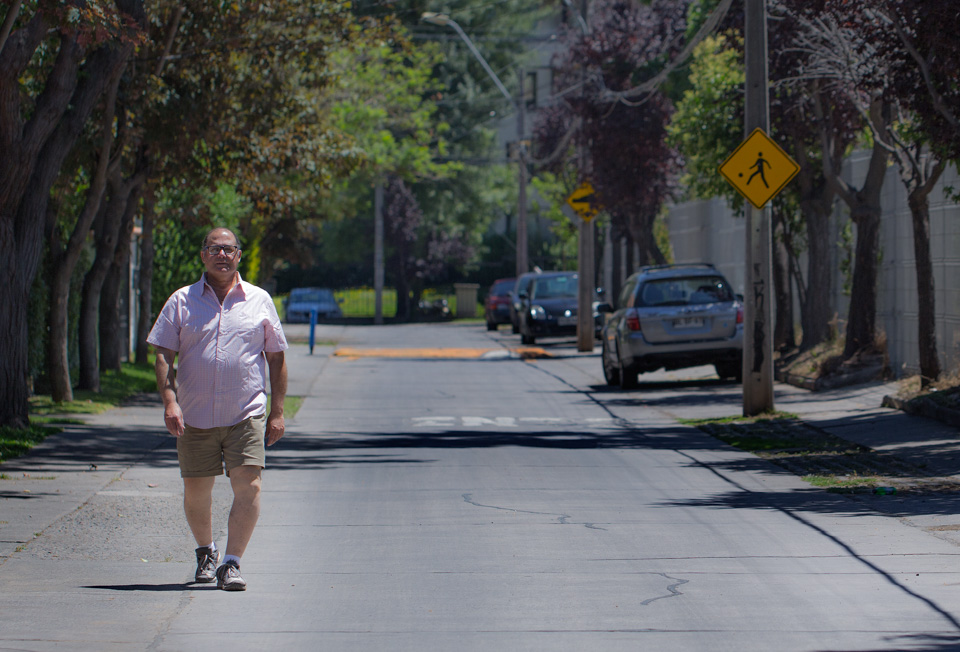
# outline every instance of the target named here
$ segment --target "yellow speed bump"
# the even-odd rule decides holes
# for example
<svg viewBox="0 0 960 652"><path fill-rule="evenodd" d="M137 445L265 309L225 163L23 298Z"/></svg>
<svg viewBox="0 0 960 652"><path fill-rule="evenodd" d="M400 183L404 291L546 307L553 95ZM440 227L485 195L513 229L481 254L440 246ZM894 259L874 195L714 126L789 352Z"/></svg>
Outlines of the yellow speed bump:
<svg viewBox="0 0 960 652"><path fill-rule="evenodd" d="M334 356L353 359L362 358L424 359L486 359L509 358L531 359L553 357L543 349L538 347L520 347L507 349L499 348L494 349L486 348L461 348L457 347L447 348L370 348L340 347L335 350Z"/></svg>

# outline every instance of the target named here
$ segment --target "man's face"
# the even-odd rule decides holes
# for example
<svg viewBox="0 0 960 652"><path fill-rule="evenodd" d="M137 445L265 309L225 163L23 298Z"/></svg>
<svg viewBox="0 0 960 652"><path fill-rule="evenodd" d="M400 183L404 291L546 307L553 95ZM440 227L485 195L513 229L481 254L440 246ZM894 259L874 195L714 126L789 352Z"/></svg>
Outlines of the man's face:
<svg viewBox="0 0 960 652"><path fill-rule="evenodd" d="M201 252L201 259L209 275L221 278L231 277L236 271L242 254L233 235L227 231L216 231L209 235ZM220 246L235 248L233 252L229 254Z"/></svg>

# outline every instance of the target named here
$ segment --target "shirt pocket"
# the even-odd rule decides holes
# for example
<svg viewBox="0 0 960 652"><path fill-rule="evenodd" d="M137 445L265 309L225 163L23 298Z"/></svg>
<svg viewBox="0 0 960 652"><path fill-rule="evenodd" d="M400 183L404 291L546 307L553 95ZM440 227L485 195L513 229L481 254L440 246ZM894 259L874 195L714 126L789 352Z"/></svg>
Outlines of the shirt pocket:
<svg viewBox="0 0 960 652"><path fill-rule="evenodd" d="M262 325L258 324L255 328L241 328L238 333L239 338L247 352L254 353L258 353L262 351L264 346L264 329Z"/></svg>

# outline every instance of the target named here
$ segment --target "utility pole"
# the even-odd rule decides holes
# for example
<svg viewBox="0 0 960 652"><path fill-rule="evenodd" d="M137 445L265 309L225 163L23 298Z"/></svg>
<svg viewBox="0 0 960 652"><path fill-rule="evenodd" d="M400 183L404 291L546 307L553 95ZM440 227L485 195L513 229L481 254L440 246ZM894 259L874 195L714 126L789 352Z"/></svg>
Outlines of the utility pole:
<svg viewBox="0 0 960 652"><path fill-rule="evenodd" d="M593 302L595 289L594 232L593 221L580 218L578 228L578 315L577 338L579 352L593 352L595 339L593 313Z"/></svg>
<svg viewBox="0 0 960 652"><path fill-rule="evenodd" d="M527 204L526 198L527 178L527 153L524 139L526 103L525 92L525 71L521 66L518 71L519 81L519 95L516 105L517 146L518 158L518 216L516 230L516 276L518 277L529 270L528 253Z"/></svg>
<svg viewBox="0 0 960 652"><path fill-rule="evenodd" d="M773 377L773 307L771 213L769 205L759 210L746 201L746 241L745 310L743 362L743 416L753 416L774 410ZM769 133L768 56L765 0L745 0L745 68L746 77L745 100L745 135L750 135L757 127Z"/></svg>
<svg viewBox="0 0 960 652"><path fill-rule="evenodd" d="M578 313L577 340L579 352L593 352L595 338L593 314L593 302L596 282L595 275L595 249L594 226L592 219L585 219L581 216L578 227ZM589 32L586 21L587 11L587 0L581 0L580 12L577 16L584 36ZM587 176L587 166L586 147L582 140L579 149L579 165L582 176ZM581 93L584 92L584 75L581 69Z"/></svg>
<svg viewBox="0 0 960 652"><path fill-rule="evenodd" d="M375 312L374 323L379 325L384 323L382 298L384 283L384 223L383 208L384 190L382 181L377 181L374 194L374 279L375 301Z"/></svg>

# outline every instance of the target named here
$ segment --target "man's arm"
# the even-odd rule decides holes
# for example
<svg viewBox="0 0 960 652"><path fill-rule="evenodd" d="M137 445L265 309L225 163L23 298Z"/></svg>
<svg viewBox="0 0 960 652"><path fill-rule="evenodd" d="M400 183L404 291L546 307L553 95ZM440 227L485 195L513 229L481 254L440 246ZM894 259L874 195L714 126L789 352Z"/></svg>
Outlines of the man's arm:
<svg viewBox="0 0 960 652"><path fill-rule="evenodd" d="M266 445L271 446L284 435L285 427L283 412L283 406L287 388L287 369L284 352L264 352L269 368L271 395L270 411L266 425Z"/></svg>
<svg viewBox="0 0 960 652"><path fill-rule="evenodd" d="M174 366L177 352L160 347L155 347L157 353L155 367L158 389L164 404L164 421L169 433L179 438L184 432L184 422L182 412L177 400L176 389L176 372Z"/></svg>

